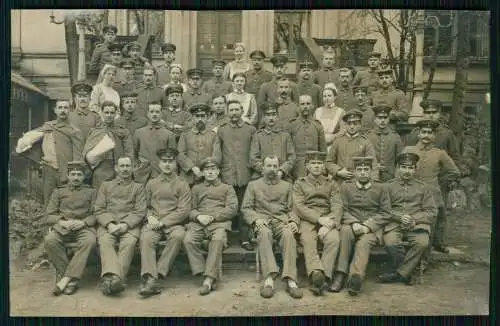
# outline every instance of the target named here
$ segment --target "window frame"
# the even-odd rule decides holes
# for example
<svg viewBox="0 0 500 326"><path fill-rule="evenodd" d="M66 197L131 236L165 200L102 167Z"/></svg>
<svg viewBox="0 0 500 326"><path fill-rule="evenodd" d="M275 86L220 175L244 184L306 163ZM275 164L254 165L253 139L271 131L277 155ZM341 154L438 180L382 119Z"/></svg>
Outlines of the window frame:
<svg viewBox="0 0 500 326"><path fill-rule="evenodd" d="M287 56L290 60L296 60L297 56L296 49L296 45L292 46L294 51L290 52L289 50L285 53L275 52L275 36L277 32L276 29L276 14L305 14L305 17L302 17L303 21L301 33L301 37L310 36L311 14L311 10L274 10L274 15L273 19L272 32L271 36L273 40L272 46L273 50L273 55L283 55ZM288 33L293 35L293 28L294 24L290 24L289 28ZM294 42L292 37L287 45L288 49L290 48L290 42Z"/></svg>

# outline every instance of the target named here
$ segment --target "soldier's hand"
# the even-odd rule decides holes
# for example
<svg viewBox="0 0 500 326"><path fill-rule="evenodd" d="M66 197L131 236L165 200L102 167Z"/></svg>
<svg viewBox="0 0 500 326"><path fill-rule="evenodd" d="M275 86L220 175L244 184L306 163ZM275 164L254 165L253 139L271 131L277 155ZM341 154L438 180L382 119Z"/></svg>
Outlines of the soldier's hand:
<svg viewBox="0 0 500 326"><path fill-rule="evenodd" d="M181 132L183 127L182 125L174 124L173 127L174 131L179 132Z"/></svg>
<svg viewBox="0 0 500 326"><path fill-rule="evenodd" d="M197 216L197 220L200 224L204 226L208 225L210 221L210 217L207 215L206 215L201 214Z"/></svg>
<svg viewBox="0 0 500 326"><path fill-rule="evenodd" d="M293 234L298 233L299 229L298 225L296 224L298 223L291 221L293 222L289 222L288 225Z"/></svg>
<svg viewBox="0 0 500 326"><path fill-rule="evenodd" d="M107 229L109 233L113 235L119 230L119 226L114 223L110 223L107 225Z"/></svg>
<svg viewBox="0 0 500 326"><path fill-rule="evenodd" d="M148 224L153 225L155 225L159 223L159 219L154 216L151 215L147 217Z"/></svg>
<svg viewBox="0 0 500 326"><path fill-rule="evenodd" d="M58 224L62 227L66 229L70 229L70 227L72 223L71 222L73 221L61 220L63 219L59 220Z"/></svg>
<svg viewBox="0 0 500 326"><path fill-rule="evenodd" d="M330 221L329 217L323 216L321 217L319 217L318 222L321 226L327 226L330 222Z"/></svg>
<svg viewBox="0 0 500 326"><path fill-rule="evenodd" d="M204 175L203 174L200 169L196 166L192 168L193 173L199 178L200 178Z"/></svg>
<svg viewBox="0 0 500 326"><path fill-rule="evenodd" d="M403 224L407 225L411 224L411 223L413 219L410 215L406 214L402 216L401 221Z"/></svg>
<svg viewBox="0 0 500 326"><path fill-rule="evenodd" d="M362 225L358 223L353 223L352 226L353 231L355 235L358 235L363 233L364 231L364 229Z"/></svg>
<svg viewBox="0 0 500 326"><path fill-rule="evenodd" d="M125 223L122 223L118 224L118 226L119 234L123 234L127 232L129 228L127 224Z"/></svg>
<svg viewBox="0 0 500 326"><path fill-rule="evenodd" d="M75 231L77 231L84 228L86 226L85 222L84 222L80 220L74 220L71 226L70 225L70 230Z"/></svg>
<svg viewBox="0 0 500 326"><path fill-rule="evenodd" d="M280 179L284 178L283 177L283 171L279 170L278 173L279 180Z"/></svg>
<svg viewBox="0 0 500 326"><path fill-rule="evenodd" d="M337 172L337 174L338 176L345 179L349 179L353 177L354 175L353 173L344 168Z"/></svg>
<svg viewBox="0 0 500 326"><path fill-rule="evenodd" d="M263 227L267 225L267 224L266 220L262 219L258 219L254 222L255 224L255 229L258 230L259 230Z"/></svg>
<svg viewBox="0 0 500 326"><path fill-rule="evenodd" d="M158 221L158 223L157 223L153 225L152 224L152 229L156 231L160 231L164 226L164 224L162 222Z"/></svg>
<svg viewBox="0 0 500 326"><path fill-rule="evenodd" d="M366 234L371 232L370 228L364 225L361 225L361 232L362 234Z"/></svg>
<svg viewBox="0 0 500 326"><path fill-rule="evenodd" d="M330 230L326 227L321 227L318 231L318 238L322 241L323 241L325 237Z"/></svg>

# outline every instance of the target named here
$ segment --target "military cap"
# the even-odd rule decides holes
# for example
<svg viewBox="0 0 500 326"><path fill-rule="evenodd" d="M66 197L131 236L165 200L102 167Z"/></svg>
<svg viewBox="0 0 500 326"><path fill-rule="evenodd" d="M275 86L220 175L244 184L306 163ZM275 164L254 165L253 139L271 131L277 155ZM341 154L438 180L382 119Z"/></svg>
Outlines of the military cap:
<svg viewBox="0 0 500 326"><path fill-rule="evenodd" d="M300 69L312 69L313 67L313 63L309 61L304 61L299 64Z"/></svg>
<svg viewBox="0 0 500 326"><path fill-rule="evenodd" d="M121 94L121 99L128 98L136 98L138 97L138 93L134 91L129 91L131 92L125 92L122 96Z"/></svg>
<svg viewBox="0 0 500 326"><path fill-rule="evenodd" d="M377 72L379 76L384 75L391 75L393 74L393 70L390 68L386 68L384 69L379 69Z"/></svg>
<svg viewBox="0 0 500 326"><path fill-rule="evenodd" d="M103 27L102 32L104 34L108 32L109 31L111 31L115 33L116 35L117 31L117 27L113 25L107 25Z"/></svg>
<svg viewBox="0 0 500 326"><path fill-rule="evenodd" d="M314 151L307 151L306 154L306 160L309 161L315 160L320 161L325 161L326 159L327 154L326 152Z"/></svg>
<svg viewBox="0 0 500 326"><path fill-rule="evenodd" d="M352 159L354 167L363 166L365 166L372 167L373 159L373 157L352 157Z"/></svg>
<svg viewBox="0 0 500 326"><path fill-rule="evenodd" d="M71 161L67 163L67 168L68 172L76 169L81 171L85 173L87 170L87 164L83 161Z"/></svg>
<svg viewBox="0 0 500 326"><path fill-rule="evenodd" d="M278 67L283 66L288 62L288 58L286 56L282 55L274 55L270 60L273 65L273 66Z"/></svg>
<svg viewBox="0 0 500 326"><path fill-rule="evenodd" d="M345 122L350 121L361 120L363 115L359 110L354 109L347 112L346 112L342 118L343 121Z"/></svg>
<svg viewBox="0 0 500 326"><path fill-rule="evenodd" d="M130 58L125 58L121 60L119 66L122 68L126 66L131 66L135 67L136 64L134 60Z"/></svg>
<svg viewBox="0 0 500 326"><path fill-rule="evenodd" d="M71 88L71 93L74 94L78 93L79 92L84 91L90 94L92 91L93 87L88 83L84 81L76 81Z"/></svg>
<svg viewBox="0 0 500 326"><path fill-rule="evenodd" d="M262 57L260 58L265 59L266 57L264 52L260 50L255 50L251 52L249 56L251 59L258 56L258 57Z"/></svg>
<svg viewBox="0 0 500 326"><path fill-rule="evenodd" d="M165 89L165 93L168 97L168 95L174 93L178 93L182 94L184 91L182 85L170 85Z"/></svg>
<svg viewBox="0 0 500 326"><path fill-rule="evenodd" d="M372 109L375 115L376 116L380 114L384 114L389 115L389 114L392 109L390 106L386 105L379 105L372 108Z"/></svg>
<svg viewBox="0 0 500 326"><path fill-rule="evenodd" d="M189 107L189 112L193 115L199 113L205 113L207 114L211 111L211 107L209 105L202 103L195 103Z"/></svg>
<svg viewBox="0 0 500 326"><path fill-rule="evenodd" d="M413 153L402 153L398 155L396 159L397 164L402 165L416 165L419 159L419 157L417 154Z"/></svg>
<svg viewBox="0 0 500 326"><path fill-rule="evenodd" d="M353 89L353 94L355 94L359 92L360 91L364 92L366 95L368 92L368 87L364 86L354 86Z"/></svg>
<svg viewBox="0 0 500 326"><path fill-rule="evenodd" d="M110 52L119 51L121 52L123 47L122 44L118 43L111 43L108 47L108 48Z"/></svg>
<svg viewBox="0 0 500 326"><path fill-rule="evenodd" d="M370 58L374 57L379 58L381 57L381 53L379 52L371 52L369 53L368 53L367 57Z"/></svg>
<svg viewBox="0 0 500 326"><path fill-rule="evenodd" d="M142 49L142 48L141 44L136 41L132 41L134 42L129 42L125 47L125 51L127 52L134 48L139 49L139 50Z"/></svg>
<svg viewBox="0 0 500 326"><path fill-rule="evenodd" d="M208 167L213 166L218 167L218 164L216 159L214 158L216 157L209 157L202 159L200 163L200 170L202 170Z"/></svg>
<svg viewBox="0 0 500 326"><path fill-rule="evenodd" d="M273 103L266 102L261 105L261 110L263 114L276 113L277 115L278 111L278 108L276 104L274 103Z"/></svg>
<svg viewBox="0 0 500 326"><path fill-rule="evenodd" d="M187 70L186 75L187 73L188 78L192 78L198 76L200 79L203 75L203 70L202 70L198 68L194 68Z"/></svg>
<svg viewBox="0 0 500 326"><path fill-rule="evenodd" d="M430 107L433 107L439 110L440 110L442 106L442 102L438 100L434 99L426 99L428 100L423 100L420 104L421 107L425 110Z"/></svg>
<svg viewBox="0 0 500 326"><path fill-rule="evenodd" d="M166 148L162 149L159 149L156 153L159 159L170 160L175 160L178 154L178 153L177 149L173 148Z"/></svg>
<svg viewBox="0 0 500 326"><path fill-rule="evenodd" d="M217 58L218 59L213 59L212 61L212 65L215 66L217 65L220 66L224 67L226 64L224 60L223 59Z"/></svg>
<svg viewBox="0 0 500 326"><path fill-rule="evenodd" d="M170 43L164 43L161 45L161 49L162 53L169 52L176 52L176 46L174 44Z"/></svg>
<svg viewBox="0 0 500 326"><path fill-rule="evenodd" d="M439 123L435 121L431 120L421 120L417 122L417 126L420 128L430 128L434 130L438 127Z"/></svg>

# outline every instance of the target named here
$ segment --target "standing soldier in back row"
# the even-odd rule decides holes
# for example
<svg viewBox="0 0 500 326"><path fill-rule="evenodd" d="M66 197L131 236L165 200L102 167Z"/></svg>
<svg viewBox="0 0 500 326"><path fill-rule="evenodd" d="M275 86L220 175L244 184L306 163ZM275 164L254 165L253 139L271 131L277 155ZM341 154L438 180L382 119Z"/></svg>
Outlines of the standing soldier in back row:
<svg viewBox="0 0 500 326"><path fill-rule="evenodd" d="M101 123L101 118L98 113L94 112L89 109L90 98L90 94L92 91L92 86L85 82L77 82L72 86L71 90L75 104L75 108L69 114L69 122L80 130L82 134L83 146L89 133L90 129L95 127Z"/></svg>
<svg viewBox="0 0 500 326"><path fill-rule="evenodd" d="M264 60L266 57L263 51L259 50L255 50L250 53L250 58L253 64L253 68L245 73L246 79L245 91L252 94L256 97L258 96L259 90L264 83L269 82L273 79L273 73L264 69L263 66Z"/></svg>
<svg viewBox="0 0 500 326"><path fill-rule="evenodd" d="M226 65L225 61L221 59L213 59L212 62L212 69L213 77L209 80L204 82L201 90L202 92L210 95L210 97L217 96L223 96L231 92L233 87L231 82L224 79L223 75L224 69ZM204 104L210 104L209 102Z"/></svg>
<svg viewBox="0 0 500 326"><path fill-rule="evenodd" d="M164 59L164 63L156 67L157 75L157 85L161 86L167 85L170 81L170 68L175 59L176 51L176 45L169 43L165 43L161 45L161 51Z"/></svg>
<svg viewBox="0 0 500 326"><path fill-rule="evenodd" d="M328 83L333 83L337 88L339 83L339 71L334 68L335 64L335 54L332 49L324 51L322 62L322 68L314 73L314 82L322 88Z"/></svg>
<svg viewBox="0 0 500 326"><path fill-rule="evenodd" d="M371 94L373 106L384 105L389 105L392 109L390 119L391 123L402 122L407 122L411 109L405 94L401 90L394 88L393 69L384 69L378 71L380 88Z"/></svg>
<svg viewBox="0 0 500 326"><path fill-rule="evenodd" d="M312 72L313 74L312 66L313 68L313 62L305 61L299 64L300 69L298 75L298 85L299 95L303 95L306 94L311 96L313 103L313 107L316 108L320 106L322 101L322 88L318 85L313 82L313 77Z"/></svg>
<svg viewBox="0 0 500 326"><path fill-rule="evenodd" d="M380 63L381 53L377 52L372 52L368 54L368 63L369 69L360 71L356 76L354 80L354 85L362 86L367 88L368 95L379 88L379 78L378 71L380 68Z"/></svg>
<svg viewBox="0 0 500 326"><path fill-rule="evenodd" d="M97 75L104 65L111 62L111 53L109 49L109 45L115 41L117 32L117 27L113 25L105 25L102 30L102 34L104 38L104 42L97 45L92 54L89 66L89 72L93 74Z"/></svg>
<svg viewBox="0 0 500 326"><path fill-rule="evenodd" d="M365 133L372 129L375 125L374 123L375 115L370 104L371 99L367 96L368 88L364 86L353 86L352 90L356 104L355 109L359 110L363 115L361 122L361 132Z"/></svg>
<svg viewBox="0 0 500 326"><path fill-rule="evenodd" d="M274 78L270 81L263 84L260 88L257 98L257 103L260 107L264 102L281 103L278 82L284 78L287 67L288 57L281 55L276 55L271 58L271 63L273 64L274 74ZM290 97L293 102L297 103L298 101L299 93L297 84L291 81L290 82Z"/></svg>
<svg viewBox="0 0 500 326"><path fill-rule="evenodd" d="M343 109L347 112L351 110L356 108L356 102L353 93L353 76L355 72L354 68L348 67L343 67L339 69L339 77L340 81L337 85L337 96L335 100L335 104L339 107Z"/></svg>

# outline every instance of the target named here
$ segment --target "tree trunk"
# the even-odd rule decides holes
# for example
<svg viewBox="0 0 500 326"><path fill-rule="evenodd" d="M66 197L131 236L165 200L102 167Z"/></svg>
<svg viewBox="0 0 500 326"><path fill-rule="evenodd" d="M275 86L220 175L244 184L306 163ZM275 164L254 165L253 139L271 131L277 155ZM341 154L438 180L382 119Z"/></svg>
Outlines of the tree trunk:
<svg viewBox="0 0 500 326"><path fill-rule="evenodd" d="M66 47L67 51L70 81L71 86L76 80L78 71L78 37L76 23L75 19L68 17L66 17L64 21L65 35Z"/></svg>
<svg viewBox="0 0 500 326"><path fill-rule="evenodd" d="M469 11L457 11L458 27L457 42L456 65L456 72L453 93L450 127L457 135L460 135L460 131L462 122L463 104L467 86L470 48L469 38L470 34L470 29L469 25L470 15Z"/></svg>
<svg viewBox="0 0 500 326"><path fill-rule="evenodd" d="M426 84L423 95L423 100L426 100L430 94L436 69L437 67L437 61L439 42L439 27L435 27L435 34L431 58L430 71L428 79L426 83Z"/></svg>
<svg viewBox="0 0 500 326"><path fill-rule="evenodd" d="M407 27L405 27L408 19L408 10L400 10L400 24L401 28L399 47L399 58L398 62L399 68L399 72L398 89L406 89L406 85L407 83L405 79L406 75L405 72L405 68L407 63L406 60L406 49L405 47L407 39Z"/></svg>

